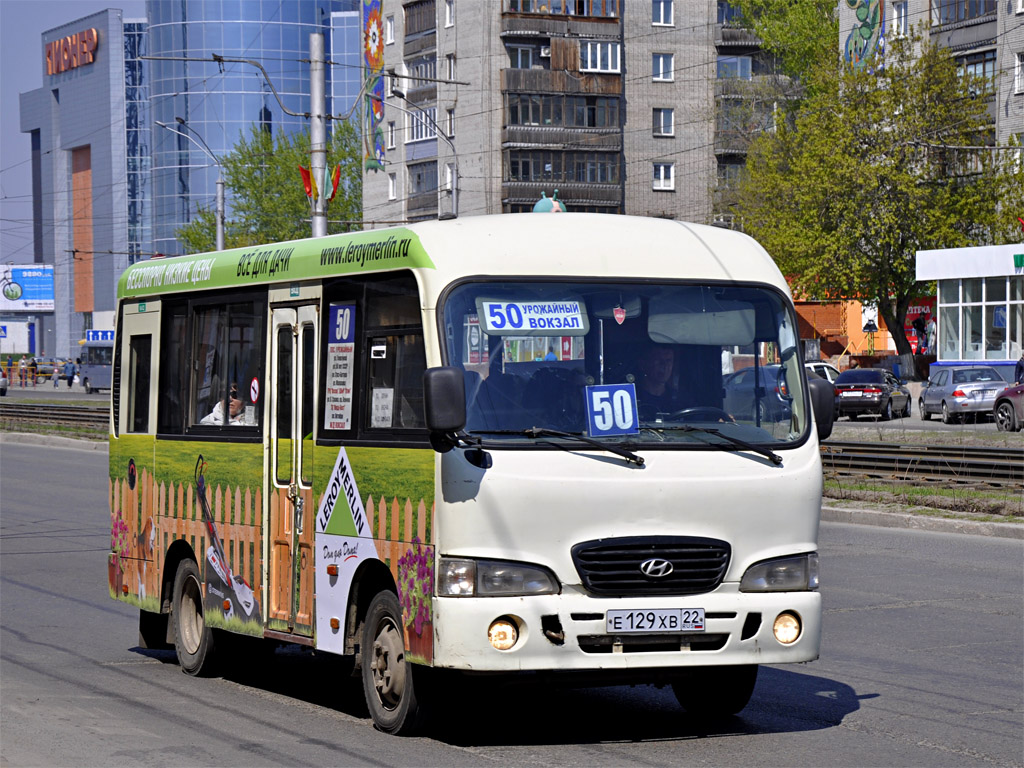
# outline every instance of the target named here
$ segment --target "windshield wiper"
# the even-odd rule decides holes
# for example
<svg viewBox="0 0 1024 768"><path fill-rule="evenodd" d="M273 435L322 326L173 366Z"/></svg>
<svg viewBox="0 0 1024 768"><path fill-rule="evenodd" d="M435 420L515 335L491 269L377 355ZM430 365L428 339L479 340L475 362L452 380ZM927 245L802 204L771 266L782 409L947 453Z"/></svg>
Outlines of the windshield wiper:
<svg viewBox="0 0 1024 768"><path fill-rule="evenodd" d="M492 435L515 435L524 436L536 439L550 437L568 438L579 441L603 451L609 452L619 456L639 466L643 466L645 462L642 457L633 452L615 445L606 444L577 432L567 432L541 427L532 427L520 430L473 430L474 433Z"/></svg>
<svg viewBox="0 0 1024 768"><path fill-rule="evenodd" d="M648 429L671 431L694 432L715 435L737 447L754 452L767 458L775 465L781 465L783 460L780 455L767 448L750 443L722 432L718 429L699 427L689 425L652 427L646 424L643 428ZM725 446L717 445L716 447L725 449Z"/></svg>

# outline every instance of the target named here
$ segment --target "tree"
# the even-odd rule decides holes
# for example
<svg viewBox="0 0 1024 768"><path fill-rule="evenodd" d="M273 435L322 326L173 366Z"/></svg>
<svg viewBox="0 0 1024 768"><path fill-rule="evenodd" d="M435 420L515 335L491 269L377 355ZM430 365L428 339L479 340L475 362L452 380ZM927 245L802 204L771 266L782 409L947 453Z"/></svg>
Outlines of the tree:
<svg viewBox="0 0 1024 768"><path fill-rule="evenodd" d="M815 79L821 85L802 102L791 121L780 124L775 132L762 135L752 144L737 207L745 230L761 242L774 257L796 293L818 299L857 299L875 303L889 328L902 328L910 301L924 294L924 285L916 282L916 250L1013 242L1020 200L1024 199L1024 174L1012 153L983 147L993 136L985 98L992 88L989 82L959 74L949 52L917 36L893 39L875 72L845 64L815 70ZM893 334L899 354L911 354L910 345L902 332Z"/></svg>
<svg viewBox="0 0 1024 768"><path fill-rule="evenodd" d="M833 62L836 57L836 42L839 32L836 0L732 0L731 5L739 9L740 16L739 23L750 28L761 41L763 49L776 56L781 65L781 72L791 77L805 79L823 61Z"/></svg>
<svg viewBox="0 0 1024 768"><path fill-rule="evenodd" d="M310 236L311 205L305 192L298 166L309 167L310 145L308 133L278 134L276 138L257 125L253 125L248 137L242 136L233 150L221 159L224 174L229 218L225 223L225 247L229 248L301 238ZM361 147L353 125L348 121L335 121L328 149L328 166L341 165L341 177L336 196L329 206L328 231L334 233L360 228L362 202ZM176 233L188 253L211 251L215 248L215 210L201 207L194 219Z"/></svg>

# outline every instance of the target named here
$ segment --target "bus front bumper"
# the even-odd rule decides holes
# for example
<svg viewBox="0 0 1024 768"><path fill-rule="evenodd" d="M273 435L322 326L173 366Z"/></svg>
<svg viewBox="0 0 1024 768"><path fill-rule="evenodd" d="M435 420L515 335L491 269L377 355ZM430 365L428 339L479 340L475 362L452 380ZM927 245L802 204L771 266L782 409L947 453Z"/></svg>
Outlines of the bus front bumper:
<svg viewBox="0 0 1024 768"><path fill-rule="evenodd" d="M560 595L501 598L433 598L433 666L482 672L621 670L661 670L711 665L770 664L812 661L818 657L821 631L821 597L818 591L762 593L739 593L737 584L723 584L713 593L683 597L599 598L566 587ZM606 619L608 609L655 611L701 608L705 610L705 631L632 633L609 632ZM489 640L489 630L496 621L510 621L515 626L517 639L509 650L497 650ZM796 640L785 645L776 638L773 628L778 616L787 613L797 618L800 630Z"/></svg>

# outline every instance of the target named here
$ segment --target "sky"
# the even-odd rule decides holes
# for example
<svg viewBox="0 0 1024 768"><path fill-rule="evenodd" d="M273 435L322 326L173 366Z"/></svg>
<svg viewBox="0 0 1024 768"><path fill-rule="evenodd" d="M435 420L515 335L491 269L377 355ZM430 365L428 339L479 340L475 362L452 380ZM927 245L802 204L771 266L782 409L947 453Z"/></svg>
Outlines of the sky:
<svg viewBox="0 0 1024 768"><path fill-rule="evenodd" d="M43 50L41 34L45 31L108 8L121 9L125 19L145 18L145 0L0 0L0 262L29 263L33 261L32 229L30 145L29 135L20 133L19 94L43 87Z"/></svg>

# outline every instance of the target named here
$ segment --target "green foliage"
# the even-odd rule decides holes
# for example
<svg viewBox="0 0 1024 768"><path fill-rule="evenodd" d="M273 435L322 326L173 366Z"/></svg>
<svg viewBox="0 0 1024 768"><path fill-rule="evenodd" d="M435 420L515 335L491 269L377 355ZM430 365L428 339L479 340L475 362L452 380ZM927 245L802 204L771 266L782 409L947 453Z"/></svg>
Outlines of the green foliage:
<svg viewBox="0 0 1024 768"><path fill-rule="evenodd" d="M854 298L876 303L888 327L902 327L909 302L923 293L915 276L917 250L1015 242L1015 214L1024 195L1024 172L1015 167L1010 153L966 148L985 144L992 138L983 82L962 78L947 51L917 37L891 40L881 70L874 73L844 65L818 69L814 75L819 86L800 104L791 123L782 122L774 133L762 134L751 146L737 208L745 228L771 252L797 293L816 299ZM902 334L894 334L898 352L908 354L911 348Z"/></svg>
<svg viewBox="0 0 1024 768"><path fill-rule="evenodd" d="M838 57L837 46L839 31L836 0L737 0L732 0L732 5L741 11L741 24L750 28L762 42L762 48L778 57L783 74L806 80L808 75L823 62L835 62Z"/></svg>
<svg viewBox="0 0 1024 768"><path fill-rule="evenodd" d="M304 133L274 136L253 124L248 136L241 136L233 151L221 158L226 188L226 206L230 215L225 224L225 247L229 248L301 238L310 236L311 203L306 196L299 169L310 165L310 136ZM354 126L348 121L334 121L327 154L329 168L341 164L341 178L336 196L328 208L328 233L338 233L360 228L357 223L361 218L361 148ZM215 249L215 211L203 208L193 220L176 233L188 253L206 252Z"/></svg>

